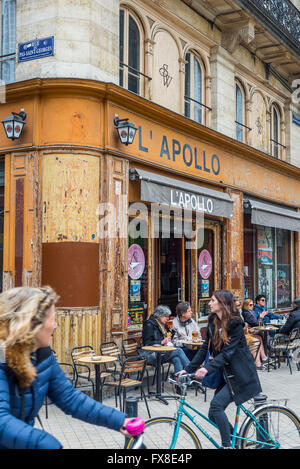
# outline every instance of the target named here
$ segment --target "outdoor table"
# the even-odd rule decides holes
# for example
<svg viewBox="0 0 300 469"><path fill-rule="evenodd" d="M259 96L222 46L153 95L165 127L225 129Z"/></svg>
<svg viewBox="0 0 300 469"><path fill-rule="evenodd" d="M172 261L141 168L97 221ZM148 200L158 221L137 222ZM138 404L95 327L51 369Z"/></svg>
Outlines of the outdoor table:
<svg viewBox="0 0 300 469"><path fill-rule="evenodd" d="M198 347L202 346L204 342L202 339L202 341L196 340L198 341L193 342L195 341L183 341L182 344L185 345L193 346Z"/></svg>
<svg viewBox="0 0 300 469"><path fill-rule="evenodd" d="M89 365L93 364L95 369L95 400L102 402L102 389L101 372L100 367L102 364L111 363L117 360L117 357L113 356L98 356L88 355L77 359L77 363L80 364L84 364Z"/></svg>
<svg viewBox="0 0 300 469"><path fill-rule="evenodd" d="M268 326L256 326L253 328L255 332L262 332L263 334L263 342L265 351L268 355L268 372L269 370L270 365L275 367L274 368L276 369L276 365L270 363L269 358L269 354L268 339L268 335L270 331L277 331L278 329L278 327L272 325Z"/></svg>
<svg viewBox="0 0 300 469"><path fill-rule="evenodd" d="M163 396L162 393L161 367L161 354L176 350L176 347L172 346L154 345L156 346L143 346L142 349L146 351L156 352L156 372L157 376L156 381L156 391L155 393L151 393L147 396L150 397L154 397L158 399L167 405L168 405L167 398L174 399L174 398L178 399L178 396L167 395Z"/></svg>

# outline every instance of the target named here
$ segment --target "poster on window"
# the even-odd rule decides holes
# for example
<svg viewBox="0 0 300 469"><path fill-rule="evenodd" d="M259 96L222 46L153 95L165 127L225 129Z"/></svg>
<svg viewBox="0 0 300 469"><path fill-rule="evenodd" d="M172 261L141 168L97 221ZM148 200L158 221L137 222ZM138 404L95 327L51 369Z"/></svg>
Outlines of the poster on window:
<svg viewBox="0 0 300 469"><path fill-rule="evenodd" d="M262 265L273 265L273 247L272 228L268 227L258 227L257 232L258 257L259 263Z"/></svg>
<svg viewBox="0 0 300 469"><path fill-rule="evenodd" d="M139 280L130 280L130 302L132 303L141 301L141 281Z"/></svg>
<svg viewBox="0 0 300 469"><path fill-rule="evenodd" d="M278 268L277 273L277 300L278 306L282 305L287 303L288 305L290 303L291 295L290 280L289 279L290 267L288 266L283 266L280 268Z"/></svg>
<svg viewBox="0 0 300 469"><path fill-rule="evenodd" d="M201 297L204 298L209 298L209 280L201 280Z"/></svg>
<svg viewBox="0 0 300 469"><path fill-rule="evenodd" d="M140 246L136 244L133 244L129 247L128 252L128 273L130 278L133 279L138 279L143 275L145 267L145 256L143 250Z"/></svg>

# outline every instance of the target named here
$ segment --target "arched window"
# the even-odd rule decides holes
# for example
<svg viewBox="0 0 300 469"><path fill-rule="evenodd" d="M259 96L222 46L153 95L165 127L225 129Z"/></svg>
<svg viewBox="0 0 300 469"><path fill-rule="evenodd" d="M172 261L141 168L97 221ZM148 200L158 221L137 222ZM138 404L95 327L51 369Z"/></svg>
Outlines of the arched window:
<svg viewBox="0 0 300 469"><path fill-rule="evenodd" d="M121 86L137 94L141 94L141 85L142 75L141 71L143 64L141 41L142 37L142 30L136 18L128 10L122 9L120 11L120 68L119 81Z"/></svg>
<svg viewBox="0 0 300 469"><path fill-rule="evenodd" d="M185 100L184 115L200 123L203 123L203 107L205 107L203 100L203 88L204 72L203 67L199 59L192 52L188 52L185 57L186 62L185 67Z"/></svg>
<svg viewBox="0 0 300 469"><path fill-rule="evenodd" d="M1 3L1 72L1 79L6 83L12 83L15 79L16 48L16 0L2 0Z"/></svg>
<svg viewBox="0 0 300 469"><path fill-rule="evenodd" d="M241 86L237 83L236 84L236 109L235 113L236 117L235 116L236 130L236 139L242 142L244 142L245 138L244 139L245 127L245 113L244 108L245 110L244 101L245 103L244 97L244 93Z"/></svg>
<svg viewBox="0 0 300 469"><path fill-rule="evenodd" d="M280 119L278 110L276 106L277 105L272 105L271 109L270 130L270 143L271 155L278 158L279 156L279 148L281 145L279 139L280 141L280 134L279 127Z"/></svg>

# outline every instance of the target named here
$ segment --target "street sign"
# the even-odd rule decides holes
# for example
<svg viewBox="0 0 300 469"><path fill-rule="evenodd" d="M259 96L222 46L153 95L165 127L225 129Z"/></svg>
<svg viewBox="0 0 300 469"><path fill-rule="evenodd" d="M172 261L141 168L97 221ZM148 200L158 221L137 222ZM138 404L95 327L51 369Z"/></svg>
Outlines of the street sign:
<svg viewBox="0 0 300 469"><path fill-rule="evenodd" d="M38 59L54 55L54 36L49 37L41 39L37 39L30 41L18 44L18 62L23 62L31 60Z"/></svg>

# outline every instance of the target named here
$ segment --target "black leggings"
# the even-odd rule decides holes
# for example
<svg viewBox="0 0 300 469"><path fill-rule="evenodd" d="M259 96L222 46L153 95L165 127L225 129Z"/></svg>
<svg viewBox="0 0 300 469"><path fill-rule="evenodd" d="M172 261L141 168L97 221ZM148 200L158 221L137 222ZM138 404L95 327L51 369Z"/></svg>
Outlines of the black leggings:
<svg viewBox="0 0 300 469"><path fill-rule="evenodd" d="M211 420L218 425L219 430L221 435L222 446L227 447L231 446L231 440L230 435L233 431L233 428L228 419L225 413L225 410L230 403L234 401L230 391L228 384L224 384L221 388L216 390L214 397L211 402L208 415Z"/></svg>

